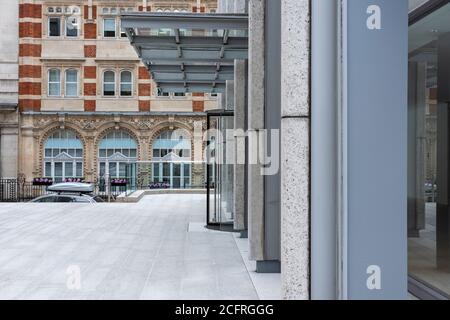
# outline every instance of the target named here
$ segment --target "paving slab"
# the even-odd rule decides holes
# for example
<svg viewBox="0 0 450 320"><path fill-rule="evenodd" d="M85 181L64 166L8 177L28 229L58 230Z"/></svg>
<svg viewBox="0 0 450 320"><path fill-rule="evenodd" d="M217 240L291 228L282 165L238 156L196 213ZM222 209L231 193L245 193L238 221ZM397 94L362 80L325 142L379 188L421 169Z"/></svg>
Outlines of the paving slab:
<svg viewBox="0 0 450 320"><path fill-rule="evenodd" d="M138 203L62 204L0 203L0 299L219 299L238 300L259 298L232 234L219 232L202 232L201 225L205 219L205 194L163 194L146 196Z"/></svg>

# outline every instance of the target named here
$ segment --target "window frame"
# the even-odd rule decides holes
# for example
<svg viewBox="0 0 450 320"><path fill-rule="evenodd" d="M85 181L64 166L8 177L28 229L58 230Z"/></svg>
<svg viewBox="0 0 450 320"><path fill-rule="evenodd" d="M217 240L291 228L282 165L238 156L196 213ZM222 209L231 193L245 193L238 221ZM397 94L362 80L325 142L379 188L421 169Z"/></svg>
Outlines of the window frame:
<svg viewBox="0 0 450 320"><path fill-rule="evenodd" d="M80 37L81 29L81 20L79 16L77 15L64 15L64 37L70 39L75 39ZM77 34L75 35L77 36L69 36L67 33L68 29L67 27L68 23L68 19L74 18L73 17L77 20L78 28L75 28Z"/></svg>
<svg viewBox="0 0 450 320"><path fill-rule="evenodd" d="M113 16L105 16L107 17L103 17L102 30L102 38L105 39L117 39L118 32L117 31L117 27L118 23L117 21L117 17ZM106 36L105 34L106 30L105 25L107 20L111 20L114 21L114 36Z"/></svg>
<svg viewBox="0 0 450 320"><path fill-rule="evenodd" d="M47 72L47 96L50 97L54 98L57 97L62 97L62 84L61 69L59 68L49 68ZM57 95L54 95L50 94L50 89L52 84L58 84L59 88L59 91ZM51 81L50 73L53 71L58 71L58 75L59 79L58 82L54 81Z"/></svg>
<svg viewBox="0 0 450 320"><path fill-rule="evenodd" d="M59 14L53 14L48 16L47 31L47 36L50 38L61 38L63 35L62 20L63 15ZM58 19L59 21L59 35L51 35L51 26L50 28L51 20L53 19Z"/></svg>
<svg viewBox="0 0 450 320"><path fill-rule="evenodd" d="M134 86L133 84L134 80L133 71L126 69L123 70L121 70L119 74L118 84L119 88L118 89L119 97L130 98L131 98L135 95L133 94ZM130 95L122 95L122 85L125 84L129 84L131 87L130 91ZM128 82L124 83L122 80L122 74L127 72L129 73L131 77L130 82Z"/></svg>
<svg viewBox="0 0 450 320"><path fill-rule="evenodd" d="M64 70L64 97L71 98L77 98L80 96L79 89L79 80L80 82L79 70L74 68L68 68ZM75 71L76 73L76 81L74 82L69 82L67 79L67 73L71 71ZM68 88L68 84L75 84L76 86L75 95L68 95L67 88Z"/></svg>
<svg viewBox="0 0 450 320"><path fill-rule="evenodd" d="M102 76L102 97L107 98L113 98L117 97L117 75L116 77L117 72L115 70L107 69L103 71ZM113 84L114 92L114 94L112 95L106 95L105 92L105 85L107 84ZM112 72L114 75L114 81L112 82L106 82L105 80L105 76L107 72Z"/></svg>

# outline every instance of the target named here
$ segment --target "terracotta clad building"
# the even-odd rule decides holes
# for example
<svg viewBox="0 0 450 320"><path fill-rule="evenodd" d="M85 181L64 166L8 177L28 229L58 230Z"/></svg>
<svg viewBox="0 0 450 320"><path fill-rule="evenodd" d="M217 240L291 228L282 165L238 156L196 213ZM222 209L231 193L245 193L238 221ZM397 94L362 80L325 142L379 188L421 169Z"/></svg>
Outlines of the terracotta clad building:
<svg viewBox="0 0 450 320"><path fill-rule="evenodd" d="M162 159L170 154L185 160L193 160L195 152L203 148L202 143L193 143L194 130L206 130L205 110L217 108L217 97L206 94L162 94L155 86L147 69L141 62L120 26L120 13L130 11L177 12L216 12L217 1L204 0L150 1L145 0L99 1L95 0L73 1L60 0L56 1L19 0L18 111L19 115L17 175L28 180L38 177L52 177L57 181L75 177L84 178L88 181L96 181L107 173L112 177L124 177L125 163ZM171 132L178 129L185 129L182 146L175 150L171 143ZM185 176L184 185L195 184ZM174 187L179 185L178 179Z"/></svg>

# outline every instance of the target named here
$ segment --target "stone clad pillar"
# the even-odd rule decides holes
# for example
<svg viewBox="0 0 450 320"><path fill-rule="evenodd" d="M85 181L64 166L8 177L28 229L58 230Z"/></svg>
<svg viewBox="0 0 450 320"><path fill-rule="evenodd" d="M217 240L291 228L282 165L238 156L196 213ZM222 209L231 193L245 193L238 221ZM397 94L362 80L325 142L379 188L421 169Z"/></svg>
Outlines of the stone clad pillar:
<svg viewBox="0 0 450 320"><path fill-rule="evenodd" d="M193 137L193 143L194 147L193 154L193 158L194 162L192 166L192 186L196 188L200 188L204 187L206 179L206 171L204 163L202 162L203 156L203 121L194 121L193 126L194 126Z"/></svg>
<svg viewBox="0 0 450 320"><path fill-rule="evenodd" d="M281 124L281 182L281 238L282 294L284 299L309 299L309 230L310 166L309 160L310 156L309 135L310 129L310 87L309 78L310 70L309 66L310 46L310 0L281 0L282 42L281 98L282 119Z"/></svg>
<svg viewBox="0 0 450 320"><path fill-rule="evenodd" d="M249 0L249 48L248 83L249 87L248 94L249 98L248 105L248 129L249 141L248 150L249 154L248 177L248 210L249 256L250 260L259 261L264 260L264 178L261 174L261 167L258 163L257 155L258 151L257 135L259 131L264 129L265 125L264 119L265 113L264 109L265 103L265 85L264 81L265 75L265 0Z"/></svg>
<svg viewBox="0 0 450 320"><path fill-rule="evenodd" d="M247 60L235 60L234 77L235 81L234 94L235 109L234 114L234 131L235 144L234 171L234 186L233 190L234 194L234 213L235 217L234 222L234 230L245 231L247 227L246 188L246 133L247 125L246 121L247 99Z"/></svg>
<svg viewBox="0 0 450 320"><path fill-rule="evenodd" d="M92 133L84 137L85 142L84 151L83 149L84 157L84 177L87 182L92 182L96 181L97 177L97 173L95 170L96 166L94 161L98 161L97 158L98 153L95 149L95 138Z"/></svg>

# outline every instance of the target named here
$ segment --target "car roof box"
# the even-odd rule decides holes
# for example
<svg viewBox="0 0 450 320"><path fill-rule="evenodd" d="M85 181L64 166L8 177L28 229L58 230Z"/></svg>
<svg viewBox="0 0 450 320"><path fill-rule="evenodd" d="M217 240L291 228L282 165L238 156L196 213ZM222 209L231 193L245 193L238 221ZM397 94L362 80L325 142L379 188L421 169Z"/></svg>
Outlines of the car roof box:
<svg viewBox="0 0 450 320"><path fill-rule="evenodd" d="M81 183L60 183L48 187L48 190L54 192L65 192L84 193L92 193L94 190L94 186L93 184Z"/></svg>

